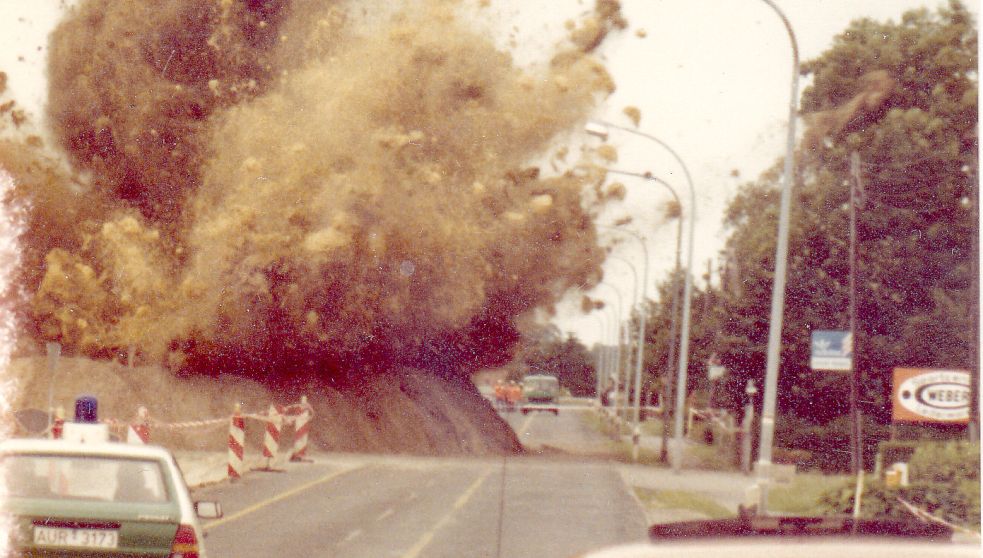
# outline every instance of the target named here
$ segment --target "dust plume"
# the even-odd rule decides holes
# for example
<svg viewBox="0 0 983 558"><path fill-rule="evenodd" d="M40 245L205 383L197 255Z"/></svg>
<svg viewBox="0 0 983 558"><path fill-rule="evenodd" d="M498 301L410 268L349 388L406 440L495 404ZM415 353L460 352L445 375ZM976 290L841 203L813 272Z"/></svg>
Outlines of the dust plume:
<svg viewBox="0 0 983 558"><path fill-rule="evenodd" d="M82 3L51 37L49 117L76 170L87 176L82 191L99 201L62 242L44 244L45 275L37 280L33 311L41 336L91 354L134 347L145 357L194 371L284 375L313 367L330 376L406 364L453 376L508 360L518 336L516 320L535 309L550 309L568 288L599 282L604 252L597 245L590 206L619 196L600 189L602 172L543 174L533 163L549 155L564 132L575 128L614 86L602 65L590 54L611 30L625 26L616 2L603 0L537 70L521 68L462 18L458 1L408 2L390 13L367 18L354 2L169 0L152 4L89 0Z"/></svg>
<svg viewBox="0 0 983 558"><path fill-rule="evenodd" d="M832 138L845 132L861 128L867 120L877 113L895 91L897 84L893 77L885 70L874 70L860 76L855 80L859 90L853 97L836 107L803 115L807 127L801 143L801 149L805 152L814 152L825 138Z"/></svg>

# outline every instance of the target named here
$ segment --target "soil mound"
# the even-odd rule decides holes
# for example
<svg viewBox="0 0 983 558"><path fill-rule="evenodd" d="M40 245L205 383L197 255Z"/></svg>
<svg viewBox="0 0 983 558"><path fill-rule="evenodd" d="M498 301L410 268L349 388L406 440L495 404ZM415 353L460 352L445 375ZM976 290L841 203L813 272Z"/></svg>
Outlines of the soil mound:
<svg viewBox="0 0 983 558"><path fill-rule="evenodd" d="M442 379L420 370L408 369L381 374L349 386L308 385L304 390L277 391L250 380L232 375L180 377L160 366L127 367L117 362L75 358L59 358L52 385L46 357L15 358L4 376L13 382L12 410L47 409L50 385L55 407L62 406L70 419L75 398L80 394L92 394L99 398L100 418L127 422L135 418L137 406L146 405L154 422L151 441L177 449L224 450L227 437L227 423L174 427L169 425L231 416L235 404L240 403L245 414L264 414L271 403L287 404L296 402L301 394L306 394L315 412L310 439L315 448L331 451L441 455L492 455L522 451L514 433L468 380ZM263 427L258 420L247 420L247 450L262 447ZM286 427L281 447L285 450L293 435Z"/></svg>

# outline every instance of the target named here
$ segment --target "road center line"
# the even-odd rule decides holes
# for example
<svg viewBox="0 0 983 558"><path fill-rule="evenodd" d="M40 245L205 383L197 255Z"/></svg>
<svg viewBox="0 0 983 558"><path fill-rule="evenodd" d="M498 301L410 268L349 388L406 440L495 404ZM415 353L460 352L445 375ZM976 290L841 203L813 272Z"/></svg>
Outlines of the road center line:
<svg viewBox="0 0 983 558"><path fill-rule="evenodd" d="M318 479L304 484L265 500L258 502L235 513L204 525L203 528L206 530L237 520L272 504L288 498L313 487L330 481L340 476L362 468L364 467L353 467L332 472Z"/></svg>
<svg viewBox="0 0 983 558"><path fill-rule="evenodd" d="M348 534L343 540L341 544L347 543L353 540L362 534L363 531L360 529L356 529Z"/></svg>
<svg viewBox="0 0 983 558"><path fill-rule="evenodd" d="M394 513L394 509L392 508L388 508L381 514L376 518L376 521L380 521L393 514Z"/></svg>
<svg viewBox="0 0 983 558"><path fill-rule="evenodd" d="M535 414L530 414L520 427L519 430L519 436L527 435L528 433L527 431L532 422L535 417Z"/></svg>
<svg viewBox="0 0 983 558"><path fill-rule="evenodd" d="M436 533L448 523L449 523L455 512L463 507L470 499L491 473L492 468L488 467L458 498L454 503L452 511L441 518L431 529L424 533L416 543L404 554L402 558L417 558L423 550L432 540Z"/></svg>

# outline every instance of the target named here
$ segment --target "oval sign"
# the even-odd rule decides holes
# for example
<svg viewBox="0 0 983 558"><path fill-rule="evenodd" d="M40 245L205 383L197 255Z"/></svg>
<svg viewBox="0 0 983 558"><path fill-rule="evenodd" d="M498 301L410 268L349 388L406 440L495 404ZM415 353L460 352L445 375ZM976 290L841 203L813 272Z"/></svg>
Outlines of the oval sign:
<svg viewBox="0 0 983 558"><path fill-rule="evenodd" d="M933 371L912 376L904 380L897 388L896 399L905 410L929 420L944 421L958 421L967 419L969 414L970 390L967 373L953 371Z"/></svg>
<svg viewBox="0 0 983 558"><path fill-rule="evenodd" d="M962 407L968 405L970 394L969 386L950 382L940 382L923 385L915 391L915 398L920 404L939 409L952 409Z"/></svg>

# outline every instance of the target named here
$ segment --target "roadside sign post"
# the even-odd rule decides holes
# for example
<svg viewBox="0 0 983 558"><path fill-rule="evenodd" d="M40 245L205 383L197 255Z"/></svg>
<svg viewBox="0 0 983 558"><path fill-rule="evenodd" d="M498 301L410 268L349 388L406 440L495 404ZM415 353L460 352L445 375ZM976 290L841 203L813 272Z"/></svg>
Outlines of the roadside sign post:
<svg viewBox="0 0 983 558"><path fill-rule="evenodd" d="M746 386L745 391L747 398L744 416L742 422L742 469L745 474L750 474L752 471L752 432L754 420L754 399L758 392L753 380L749 379Z"/></svg>
<svg viewBox="0 0 983 558"><path fill-rule="evenodd" d="M49 371L49 379L48 402L47 409L49 418L48 423L49 429L52 425L53 419L53 396L55 376L58 362L61 352L61 347L60 343L54 342L48 342L46 346Z"/></svg>

